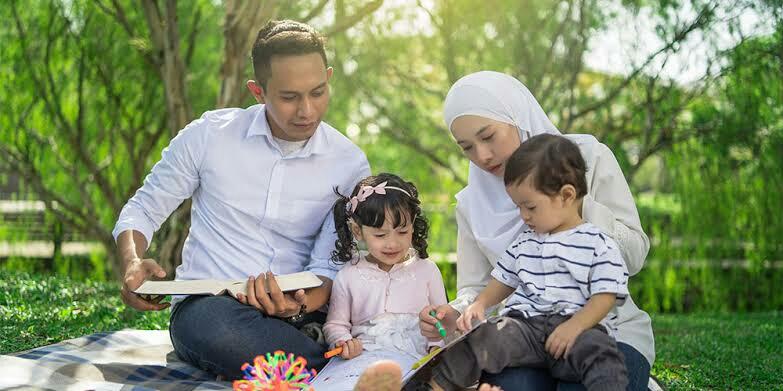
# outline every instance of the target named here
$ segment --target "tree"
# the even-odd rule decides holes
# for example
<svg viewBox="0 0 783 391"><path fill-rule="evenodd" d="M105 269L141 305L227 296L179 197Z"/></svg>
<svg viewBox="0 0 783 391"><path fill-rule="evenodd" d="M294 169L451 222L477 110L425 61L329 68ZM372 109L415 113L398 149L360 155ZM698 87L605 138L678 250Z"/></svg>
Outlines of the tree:
<svg viewBox="0 0 783 391"><path fill-rule="evenodd" d="M352 114L345 122L358 124L360 129L377 127L379 137L364 132L366 142L378 137L407 148L432 169L422 171L422 179L434 174L459 186L466 182L459 150L451 142L440 117L440 107L446 91L460 76L477 70L492 69L515 75L526 84L563 132L593 133L617 151L631 176L647 158L692 135L682 132L681 138L673 138L676 129L686 128L683 113L694 98L701 96L709 84L709 74L703 84L685 88L660 76L660 66L696 33L709 35L718 21L727 22L718 11L720 3L696 1L691 3L695 13L688 19L674 18L678 4L659 5L628 2L566 1L494 1L488 6L485 1L442 1L429 5L418 3L418 12L426 14L433 31L413 32L399 26L415 17L403 11L398 15L376 15L359 25L349 46L343 48L356 65L350 76L351 84L364 86L351 94L356 100L345 105ZM619 8L637 14L643 9L659 19L658 32L662 43L625 76L603 75L585 68L584 61L591 39L620 17L608 11ZM625 157L621 147L632 142L637 152L632 162Z"/></svg>
<svg viewBox="0 0 783 391"><path fill-rule="evenodd" d="M441 251L454 248L451 214L452 195L466 183L466 162L441 122L441 104L450 85L465 73L486 69L508 72L525 82L562 131L592 133L611 146L629 177L651 157L661 156L679 144L713 135L710 121L694 122L694 110L713 98L726 70L718 49L714 51L716 70L690 86L662 77L661 66L697 35L712 41L723 26L738 27L738 16L743 9L758 8L780 20L780 2L771 0L732 2L696 0L683 1L609 0L526 1L510 0L447 0L385 5L382 1L316 0L297 2L227 0L219 5L212 1L143 0L138 3L125 0L37 0L25 3L15 0L0 9L0 14L13 23L0 26L0 38L5 44L0 63L0 140L0 168L23 174L25 183L67 229L102 242L111 258L115 249L110 231L124 202L133 194L170 139L197 114L216 107L252 105L243 83L251 74L248 56L257 28L271 18L290 18L312 23L328 36L329 59L335 68L334 92L327 121L350 134L367 153L375 171L396 171L419 185L427 206L436 211L433 240ZM630 13L654 20L660 42L625 75L609 75L586 68L585 57L595 36ZM188 226L188 204L184 204L157 233L151 250L169 271L177 264ZM754 37L738 29L734 35ZM679 11L685 3L692 12Z"/></svg>
<svg viewBox="0 0 783 391"><path fill-rule="evenodd" d="M287 4L275 1L253 2L228 1L222 6L209 1L179 3L174 0L143 0L138 8L135 3L115 0L61 2L44 0L23 6L15 0L1 12L14 24L2 28L2 35L10 45L2 60L4 102L10 102L2 111L2 167L23 174L26 183L66 227L102 242L112 263L117 263L111 230L122 205L140 185L144 175L158 158L160 149L199 112L218 106L240 105L248 101L241 84L249 77L247 57L258 29L272 17L312 19L320 14L330 2ZM178 264L189 221L188 201L176 211L156 235L152 248L161 264L170 271ZM336 0L338 6L352 12L324 28L330 35L340 34L379 8L382 0L359 5ZM222 36L217 32L222 19ZM223 57L214 55L222 48Z"/></svg>

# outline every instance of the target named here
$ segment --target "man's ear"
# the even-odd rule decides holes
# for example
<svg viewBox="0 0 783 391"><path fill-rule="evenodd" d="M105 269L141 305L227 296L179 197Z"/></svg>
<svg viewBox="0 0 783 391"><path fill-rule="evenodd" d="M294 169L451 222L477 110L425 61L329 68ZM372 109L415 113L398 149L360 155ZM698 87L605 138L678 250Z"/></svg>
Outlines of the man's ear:
<svg viewBox="0 0 783 391"><path fill-rule="evenodd" d="M574 186L570 184L565 184L567 185L562 186L559 193L562 198L565 205L569 205L575 201L577 197L576 196L576 190Z"/></svg>
<svg viewBox="0 0 783 391"><path fill-rule="evenodd" d="M353 219L349 219L348 224L351 231L354 237L357 241L359 241L363 240L361 229L361 228Z"/></svg>
<svg viewBox="0 0 783 391"><path fill-rule="evenodd" d="M332 67L328 67L326 70L326 74L327 78L326 77L327 83L330 80L333 74L333 70L334 71Z"/></svg>
<svg viewBox="0 0 783 391"><path fill-rule="evenodd" d="M249 90L254 97L258 103L265 103L265 95L263 87L260 84L253 80L248 80L246 84Z"/></svg>

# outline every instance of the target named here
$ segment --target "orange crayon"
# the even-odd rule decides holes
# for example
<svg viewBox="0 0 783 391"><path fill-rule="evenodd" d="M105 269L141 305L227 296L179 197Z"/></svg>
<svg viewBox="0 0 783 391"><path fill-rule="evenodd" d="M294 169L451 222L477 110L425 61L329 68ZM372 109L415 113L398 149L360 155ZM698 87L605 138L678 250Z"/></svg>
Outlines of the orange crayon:
<svg viewBox="0 0 783 391"><path fill-rule="evenodd" d="M325 358L328 359L342 353L343 348L342 345L331 350L326 352L324 355Z"/></svg>

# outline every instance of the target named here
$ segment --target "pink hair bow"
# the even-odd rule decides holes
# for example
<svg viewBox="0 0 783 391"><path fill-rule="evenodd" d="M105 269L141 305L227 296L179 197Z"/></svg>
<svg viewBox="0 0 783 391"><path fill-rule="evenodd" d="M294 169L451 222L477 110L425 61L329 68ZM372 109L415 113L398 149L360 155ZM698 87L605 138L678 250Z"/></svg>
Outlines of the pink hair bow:
<svg viewBox="0 0 783 391"><path fill-rule="evenodd" d="M391 186L387 187L387 180L375 186L365 186L361 187L356 196L352 197L347 204L347 208L350 213L354 213L359 203L364 201L370 196L374 194L386 194L386 189L392 189L397 190L402 192L410 197L409 193L403 189L396 187Z"/></svg>

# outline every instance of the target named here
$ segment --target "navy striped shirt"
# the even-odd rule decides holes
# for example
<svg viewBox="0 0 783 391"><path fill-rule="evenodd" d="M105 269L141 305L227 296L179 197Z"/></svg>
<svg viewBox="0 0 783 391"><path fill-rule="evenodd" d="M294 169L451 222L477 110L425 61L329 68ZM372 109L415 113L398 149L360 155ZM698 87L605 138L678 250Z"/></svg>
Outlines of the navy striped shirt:
<svg viewBox="0 0 783 391"><path fill-rule="evenodd" d="M506 285L517 289L507 300L503 314L513 309L521 312L528 317L545 314L553 314L570 315L580 310L594 293L615 293L621 303L628 294L628 270L616 243L593 224L584 223L574 228L553 234L539 234L529 228L517 237L500 259L492 272L493 278Z"/></svg>

